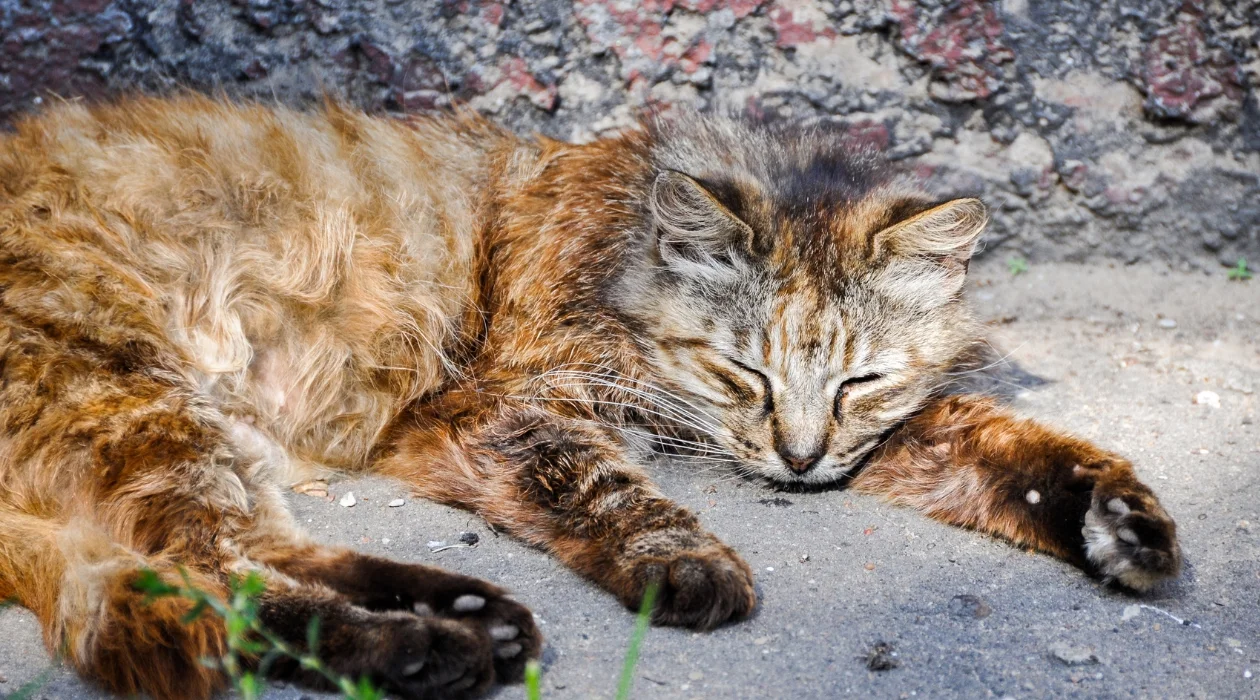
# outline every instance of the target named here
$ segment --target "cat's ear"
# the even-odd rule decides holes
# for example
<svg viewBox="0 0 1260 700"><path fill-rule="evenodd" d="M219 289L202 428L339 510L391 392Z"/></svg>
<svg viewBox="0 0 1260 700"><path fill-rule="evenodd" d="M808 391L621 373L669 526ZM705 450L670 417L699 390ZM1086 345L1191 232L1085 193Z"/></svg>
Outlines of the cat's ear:
<svg viewBox="0 0 1260 700"><path fill-rule="evenodd" d="M730 272L734 267L736 257L750 251L753 233L750 227L733 213L697 180L677 171L665 171L660 174L653 184L650 201L652 215L657 237L657 247L661 260L675 271L705 276Z"/></svg>
<svg viewBox="0 0 1260 700"><path fill-rule="evenodd" d="M987 209L979 199L965 198L944 203L896 224L875 234L873 248L876 258L882 261L881 285L890 293L924 305L940 305L956 297L964 283L967 269L978 239L988 221Z"/></svg>

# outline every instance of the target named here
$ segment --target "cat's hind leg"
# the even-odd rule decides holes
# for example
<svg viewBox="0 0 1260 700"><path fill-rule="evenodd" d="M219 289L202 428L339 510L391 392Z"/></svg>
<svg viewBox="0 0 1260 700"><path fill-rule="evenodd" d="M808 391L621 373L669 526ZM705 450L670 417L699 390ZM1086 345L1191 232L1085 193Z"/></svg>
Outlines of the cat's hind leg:
<svg viewBox="0 0 1260 700"><path fill-rule="evenodd" d="M31 610L40 622L49 654L62 658L77 671L115 693L128 696L144 692L155 698L206 698L226 684L222 674L200 662L204 658L218 658L228 651L223 623L208 616L185 621L193 603L176 597L148 601L132 586L143 567L158 571L175 581L182 580L169 562L145 559L117 544L100 528L81 517L66 521L37 517L0 506L0 594ZM226 592L222 577L193 569L186 570L193 583L212 595L224 596Z"/></svg>
<svg viewBox="0 0 1260 700"><path fill-rule="evenodd" d="M304 646L310 618L321 617L321 660L339 675L372 677L408 697L470 697L486 689L494 680L492 638L481 626L450 619L364 609L328 587L295 581L248 559L239 542L269 525L267 515L256 507L268 491L255 472L255 463L239 455L215 406L173 372L134 369L87 352L15 344L3 348L0 389L0 515L3 585L39 615L52 653L64 652L73 667L119 694L145 693L155 698L205 698L226 682L222 672L203 665L202 658L219 658L227 648L223 621L211 613L187 621L193 602L176 596L151 600L135 586L143 570L151 570L173 585L180 585L185 571L197 588L225 599L231 576L262 569L268 586L257 607L261 623L296 647Z"/></svg>
<svg viewBox="0 0 1260 700"><path fill-rule="evenodd" d="M1179 573L1182 560L1174 522L1151 490L1137 478L1128 460L1088 443L1005 413L989 400L972 397L951 397L934 402L889 438L852 482L854 490L875 494L922 511L938 520L998 535L1016 543L1051 553L1103 578L1141 592Z"/></svg>

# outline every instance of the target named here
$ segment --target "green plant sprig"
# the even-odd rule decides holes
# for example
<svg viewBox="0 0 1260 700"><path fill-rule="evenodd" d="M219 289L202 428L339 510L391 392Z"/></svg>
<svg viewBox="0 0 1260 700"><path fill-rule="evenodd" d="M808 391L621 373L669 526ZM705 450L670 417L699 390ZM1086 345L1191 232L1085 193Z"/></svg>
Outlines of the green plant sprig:
<svg viewBox="0 0 1260 700"><path fill-rule="evenodd" d="M1249 268L1245 258L1239 258L1235 266L1228 271L1227 276L1228 280L1233 281L1245 281L1250 279L1254 276Z"/></svg>
<svg viewBox="0 0 1260 700"><path fill-rule="evenodd" d="M228 652L219 659L207 658L201 661L211 667L223 669L244 700L256 700L261 696L263 685L260 679L277 659L287 658L297 662L301 668L317 673L329 681L349 700L381 700L386 696L365 676L356 682L329 669L318 659L319 617L312 617L307 628L307 651L301 652L263 626L258 614L258 599L265 592L266 584L260 573L252 572L243 577L233 576L229 583L229 600L224 601L195 586L185 570L180 568L183 586L170 585L151 569L143 569L133 585L146 594L146 601L164 597L180 597L192 602L193 606L180 621L188 625L209 611L223 619L227 633ZM256 669L248 669L245 659L259 659Z"/></svg>

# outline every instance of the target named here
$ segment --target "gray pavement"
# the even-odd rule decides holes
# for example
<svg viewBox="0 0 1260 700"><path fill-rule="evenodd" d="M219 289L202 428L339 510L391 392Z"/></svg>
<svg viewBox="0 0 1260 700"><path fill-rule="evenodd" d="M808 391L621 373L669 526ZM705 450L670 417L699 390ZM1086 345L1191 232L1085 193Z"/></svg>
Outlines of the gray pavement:
<svg viewBox="0 0 1260 700"><path fill-rule="evenodd" d="M760 608L751 620L704 634L654 627L647 636L634 684L637 698L939 698L947 697L1226 698L1260 697L1260 416L1260 280L1227 283L1225 274L1177 273L1150 266L1038 265L1013 278L998 259L977 264L972 276L972 299L1011 358L1050 383L1014 398L1015 410L1065 428L1129 456L1178 522L1188 566L1181 580L1140 598L1110 590L1062 563L850 493L784 494L683 464L662 464L655 470L663 491L698 512L706 525L742 553L757 573ZM443 566L503 583L535 610L546 638L544 698L611 698L634 619L612 599L541 553L489 532L478 517L411 499L400 509L385 504L406 494L402 485L371 479L333 483L334 497L352 489L360 502L352 508L300 494L291 498L297 514L318 539L385 555ZM50 666L33 619L25 610L0 611L0 693L12 691ZM106 697L54 665L49 683L33 696L53 699ZM879 641L893 645L898 668L869 672L865 656ZM479 546L430 553L428 541L454 541L462 530L480 534ZM268 697L293 698L315 693L275 686ZM524 698L518 685L500 690L495 698ZM1055 654L1085 659L1069 666Z"/></svg>

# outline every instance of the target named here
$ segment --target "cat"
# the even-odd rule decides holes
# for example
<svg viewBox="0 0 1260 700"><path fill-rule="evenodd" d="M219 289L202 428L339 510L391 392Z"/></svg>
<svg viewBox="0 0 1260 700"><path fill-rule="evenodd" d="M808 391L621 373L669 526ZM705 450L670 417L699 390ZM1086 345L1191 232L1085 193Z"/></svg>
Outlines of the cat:
<svg viewBox="0 0 1260 700"><path fill-rule="evenodd" d="M290 484L328 470L380 474L402 480L415 494L478 513L490 524L549 552L633 609L653 581L661 586L653 621L705 630L749 615L757 603L751 570L737 554L653 486L643 467L648 447L784 488L849 487L1067 560L1092 574L1140 591L1178 574L1181 558L1173 521L1123 457L1005 412L993 399L948 390L982 339L962 296L967 266L988 215L978 199L937 200L826 125L755 124L716 116L676 115L585 145L519 137L469 113L400 120L370 116L334 103L305 111L181 95L95 105L64 103L19 121L0 142L0 598L14 598L40 618L47 646L110 691L202 699L225 685L224 674L197 661L224 652L225 632L213 615L182 623L191 603L172 597L147 602L135 585L141 569L222 595L232 574L262 571L261 622L300 648L311 616L321 620L321 654L335 673L370 676L407 697L469 697L520 677L543 643L529 611L494 584L418 564L401 563L314 543L293 523L282 494Z"/></svg>

